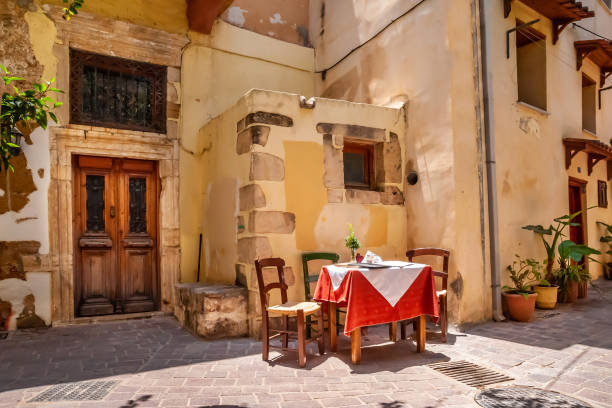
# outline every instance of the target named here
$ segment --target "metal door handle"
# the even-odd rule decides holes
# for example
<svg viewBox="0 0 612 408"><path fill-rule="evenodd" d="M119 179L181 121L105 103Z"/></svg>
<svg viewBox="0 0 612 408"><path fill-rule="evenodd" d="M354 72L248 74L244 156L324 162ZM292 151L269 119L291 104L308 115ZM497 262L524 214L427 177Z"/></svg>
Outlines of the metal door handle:
<svg viewBox="0 0 612 408"><path fill-rule="evenodd" d="M110 217L113 218L115 217L115 206L111 206L110 209Z"/></svg>

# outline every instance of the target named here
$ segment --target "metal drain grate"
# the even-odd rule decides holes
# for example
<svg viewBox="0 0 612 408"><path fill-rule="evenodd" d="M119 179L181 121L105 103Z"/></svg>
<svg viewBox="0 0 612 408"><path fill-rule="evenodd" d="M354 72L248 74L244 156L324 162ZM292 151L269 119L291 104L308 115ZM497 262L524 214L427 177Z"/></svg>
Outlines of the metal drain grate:
<svg viewBox="0 0 612 408"><path fill-rule="evenodd" d="M466 361L457 361L453 362L446 362L430 364L429 367L467 385L474 387L484 387L482 386L514 380L512 378L489 369Z"/></svg>
<svg viewBox="0 0 612 408"><path fill-rule="evenodd" d="M486 389L475 397L476 402L481 406L487 408L531 408L535 407L542 408L591 408L591 406L581 401L556 392L529 387L512 386L512 387Z"/></svg>
<svg viewBox="0 0 612 408"><path fill-rule="evenodd" d="M70 401L79 401L102 400L119 381L89 381L87 382L81 382L58 384L51 387L34 397L28 402Z"/></svg>

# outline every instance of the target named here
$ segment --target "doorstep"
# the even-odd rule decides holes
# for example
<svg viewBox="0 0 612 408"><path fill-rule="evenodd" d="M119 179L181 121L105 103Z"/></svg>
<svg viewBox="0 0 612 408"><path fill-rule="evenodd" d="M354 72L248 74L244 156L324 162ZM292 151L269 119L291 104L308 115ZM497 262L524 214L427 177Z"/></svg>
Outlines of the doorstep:
<svg viewBox="0 0 612 408"><path fill-rule="evenodd" d="M69 321L52 322L52 327L61 327L88 324L93 324L101 322L118 321L136 319L142 319L161 316L171 316L172 312L155 311L150 312L143 312L135 313L119 314L85 317L79 317Z"/></svg>

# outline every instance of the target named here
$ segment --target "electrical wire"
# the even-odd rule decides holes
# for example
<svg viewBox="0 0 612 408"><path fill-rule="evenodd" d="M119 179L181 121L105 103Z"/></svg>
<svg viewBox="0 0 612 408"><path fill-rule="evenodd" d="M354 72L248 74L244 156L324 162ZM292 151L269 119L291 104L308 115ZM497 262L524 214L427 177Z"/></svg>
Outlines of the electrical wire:
<svg viewBox="0 0 612 408"><path fill-rule="evenodd" d="M602 39L612 42L612 40L608 38L590 30L575 23L572 23L573 27L576 27L588 32Z"/></svg>
<svg viewBox="0 0 612 408"><path fill-rule="evenodd" d="M420 0L419 2L411 7L405 12L399 16L392 20L385 26L376 33L370 38L364 42L354 48L336 62L327 68L320 70L314 72L316 73L321 73L325 77L326 72L334 68L352 54L359 49L373 40L379 35L396 22L411 12L427 0Z"/></svg>
<svg viewBox="0 0 612 408"><path fill-rule="evenodd" d="M521 32L520 33L532 41L536 46L542 48L540 49L546 50L546 45L543 39L530 32L526 29L520 29L516 30ZM559 56L551 52L551 56L553 57L565 65L571 68L575 69L575 62L570 63ZM566 57L572 58L572 56L568 55L558 49L560 48L555 46L555 50L560 54L562 54ZM544 45L540 44L543 43Z"/></svg>

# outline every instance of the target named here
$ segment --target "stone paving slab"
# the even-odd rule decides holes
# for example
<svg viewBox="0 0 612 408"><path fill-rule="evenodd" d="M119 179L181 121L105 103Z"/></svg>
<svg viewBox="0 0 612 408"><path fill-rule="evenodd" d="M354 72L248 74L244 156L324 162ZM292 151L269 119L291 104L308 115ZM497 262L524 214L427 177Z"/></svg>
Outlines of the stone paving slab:
<svg viewBox="0 0 612 408"><path fill-rule="evenodd" d="M444 361L466 360L498 371L514 378L513 384L527 385L557 391L585 401L596 407L612 407L612 281L599 281L591 288L589 298L572 305L561 305L553 311L539 311L535 321L527 324L514 322L486 323L472 327L462 332L452 331L447 344L440 343L437 333L429 332L426 353L416 354L413 341L387 342L387 327L370 328L365 336L362 365L355 366L350 363L350 343L348 338L340 337L338 352L317 357L314 344L310 344L307 367L298 370L296 355L272 353L270 362L261 361L261 343L248 338L214 341L206 341L196 338L181 328L172 316L27 331L12 332L6 340L0 340L0 408L99 407L117 408L140 407L183 407L236 406L284 408L295 407L376 407L380 408L419 407L478 407L473 398L479 390L462 384L431 369L426 364ZM95 379L118 380L119 384L101 401L78 402L28 403L30 399L53 384Z"/></svg>

